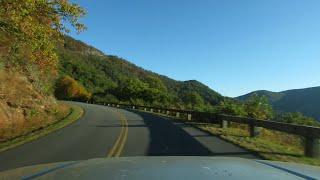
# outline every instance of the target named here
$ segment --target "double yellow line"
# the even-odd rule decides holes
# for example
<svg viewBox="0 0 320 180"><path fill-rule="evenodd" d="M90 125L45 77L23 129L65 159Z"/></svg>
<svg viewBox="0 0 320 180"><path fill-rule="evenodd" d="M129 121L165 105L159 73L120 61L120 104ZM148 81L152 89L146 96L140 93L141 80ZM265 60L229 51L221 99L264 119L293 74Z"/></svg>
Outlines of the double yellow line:
<svg viewBox="0 0 320 180"><path fill-rule="evenodd" d="M121 113L117 110L112 110L113 112L117 114L120 119L121 125L121 130L118 138L116 142L112 148L107 155L107 157L118 157L120 156L122 152L127 139L128 133L128 123L126 117Z"/></svg>

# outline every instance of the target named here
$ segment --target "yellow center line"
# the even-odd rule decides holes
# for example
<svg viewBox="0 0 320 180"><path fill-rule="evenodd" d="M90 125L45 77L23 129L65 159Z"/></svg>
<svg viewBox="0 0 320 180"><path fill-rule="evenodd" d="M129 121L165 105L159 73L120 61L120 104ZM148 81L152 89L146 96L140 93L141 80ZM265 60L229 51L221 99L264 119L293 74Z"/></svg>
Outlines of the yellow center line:
<svg viewBox="0 0 320 180"><path fill-rule="evenodd" d="M120 120L121 124L121 130L118 138L116 142L108 154L107 157L119 157L121 154L128 136L128 123L126 118L122 113L118 111L112 110L113 112L117 114Z"/></svg>
<svg viewBox="0 0 320 180"><path fill-rule="evenodd" d="M118 150L115 155L115 157L119 157L123 150L125 143L127 139L128 131L128 123L124 115L122 114L120 114L122 117L124 121L124 125L125 129L123 137L123 139L122 144L121 142Z"/></svg>

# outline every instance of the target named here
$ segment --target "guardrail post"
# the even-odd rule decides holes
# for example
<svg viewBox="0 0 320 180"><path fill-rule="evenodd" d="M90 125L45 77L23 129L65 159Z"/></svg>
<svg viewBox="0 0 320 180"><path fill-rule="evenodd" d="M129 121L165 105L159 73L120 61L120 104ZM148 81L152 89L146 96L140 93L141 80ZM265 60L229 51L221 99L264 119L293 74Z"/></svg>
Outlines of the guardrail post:
<svg viewBox="0 0 320 180"><path fill-rule="evenodd" d="M261 131L261 128L256 126L255 127L253 123L250 123L249 125L249 129L250 137L255 137L259 135Z"/></svg>
<svg viewBox="0 0 320 180"><path fill-rule="evenodd" d="M135 106L132 106L132 109L135 109Z"/></svg>
<svg viewBox="0 0 320 180"><path fill-rule="evenodd" d="M230 123L226 120L223 120L223 118L220 122L220 127L223 128L228 128L229 124Z"/></svg>
<svg viewBox="0 0 320 180"><path fill-rule="evenodd" d="M150 108L150 112L153 112L153 108Z"/></svg>
<svg viewBox="0 0 320 180"><path fill-rule="evenodd" d="M117 107L120 107L118 104Z"/></svg>
<svg viewBox="0 0 320 180"><path fill-rule="evenodd" d="M170 115L170 111L167 110L166 113L168 115Z"/></svg>
<svg viewBox="0 0 320 180"><path fill-rule="evenodd" d="M145 109L144 107L144 111L147 111L146 107Z"/></svg>
<svg viewBox="0 0 320 180"><path fill-rule="evenodd" d="M187 114L187 120L191 120L192 119L192 115L191 114Z"/></svg>
<svg viewBox="0 0 320 180"><path fill-rule="evenodd" d="M162 110L158 109L158 113L161 113L161 111Z"/></svg>
<svg viewBox="0 0 320 180"><path fill-rule="evenodd" d="M309 157L316 158L320 157L320 140L319 138L307 137L305 139L305 156Z"/></svg>
<svg viewBox="0 0 320 180"><path fill-rule="evenodd" d="M180 113L178 112L176 112L176 117L179 118L180 117Z"/></svg>

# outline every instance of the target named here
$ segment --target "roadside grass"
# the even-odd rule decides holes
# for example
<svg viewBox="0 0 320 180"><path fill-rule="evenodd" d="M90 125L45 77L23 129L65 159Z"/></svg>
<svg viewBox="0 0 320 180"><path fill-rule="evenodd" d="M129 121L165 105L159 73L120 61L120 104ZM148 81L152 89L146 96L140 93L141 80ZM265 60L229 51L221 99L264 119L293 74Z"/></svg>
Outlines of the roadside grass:
<svg viewBox="0 0 320 180"><path fill-rule="evenodd" d="M256 153L262 157L267 160L300 163L312 165L320 166L320 158L311 158L304 156L304 139L296 135L289 134L277 131L268 130L268 129L261 128L261 132L258 137L252 138L249 135L249 131L247 125L243 125L235 123L230 123L230 126L227 128L220 128L220 125L216 124L204 123L200 123L193 121L186 120L186 117L182 116L178 118L159 113L152 112L155 114L173 119L182 121L187 124L193 126L220 138L237 145L252 152ZM145 112L147 111L139 110L138 111Z"/></svg>
<svg viewBox="0 0 320 180"><path fill-rule="evenodd" d="M320 158L309 158L305 156L303 150L304 142L303 138L298 136L275 131L265 129L261 128L261 134L257 137L253 138L249 137L248 129L243 125L233 124L228 128L220 128L219 125L203 123L187 122L187 123L205 131L237 145L257 154L268 160L288 162L302 163L311 165L315 165L320 166Z"/></svg>
<svg viewBox="0 0 320 180"><path fill-rule="evenodd" d="M35 140L48 134L58 130L74 122L80 118L83 115L84 111L81 107L74 105L67 104L70 108L70 112L64 117L52 124L45 127L32 132L22 136L0 143L0 152L2 152L15 147L26 143Z"/></svg>

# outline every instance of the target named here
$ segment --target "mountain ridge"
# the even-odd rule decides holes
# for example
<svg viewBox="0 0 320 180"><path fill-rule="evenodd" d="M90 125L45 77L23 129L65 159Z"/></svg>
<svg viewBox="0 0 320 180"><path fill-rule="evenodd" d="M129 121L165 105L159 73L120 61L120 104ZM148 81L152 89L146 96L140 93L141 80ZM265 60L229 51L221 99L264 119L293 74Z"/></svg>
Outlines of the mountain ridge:
<svg viewBox="0 0 320 180"><path fill-rule="evenodd" d="M242 101L244 101L254 95L262 96L263 95L267 97L269 101L272 105L275 110L281 112L300 112L308 116L310 116L318 120L319 122L320 118L320 113L318 107L320 107L320 86L314 86L316 87L312 87L297 89L293 89L277 92L275 92L263 90L254 91L244 95L236 97L235 99Z"/></svg>
<svg viewBox="0 0 320 180"><path fill-rule="evenodd" d="M167 76L156 73L138 66L125 59L112 55L108 55L97 49L81 41L65 35L65 41L63 45L58 46L57 51L60 60L59 69L59 75L67 75L77 80L91 92L92 92L94 101L105 101L110 100L135 103L144 103L151 104L154 102L159 105L170 104L174 104L174 106L182 108L187 108L185 105L189 106L188 108L198 106L212 106L217 104L225 98L222 95L208 87L208 86L196 80L189 80L183 81L175 80ZM133 89L128 89L129 85L136 86L135 89L144 89L144 91L138 92L130 92L135 90ZM150 96L155 96L155 99L147 99L150 97L145 97L149 92ZM158 92L160 97L156 97Z"/></svg>

